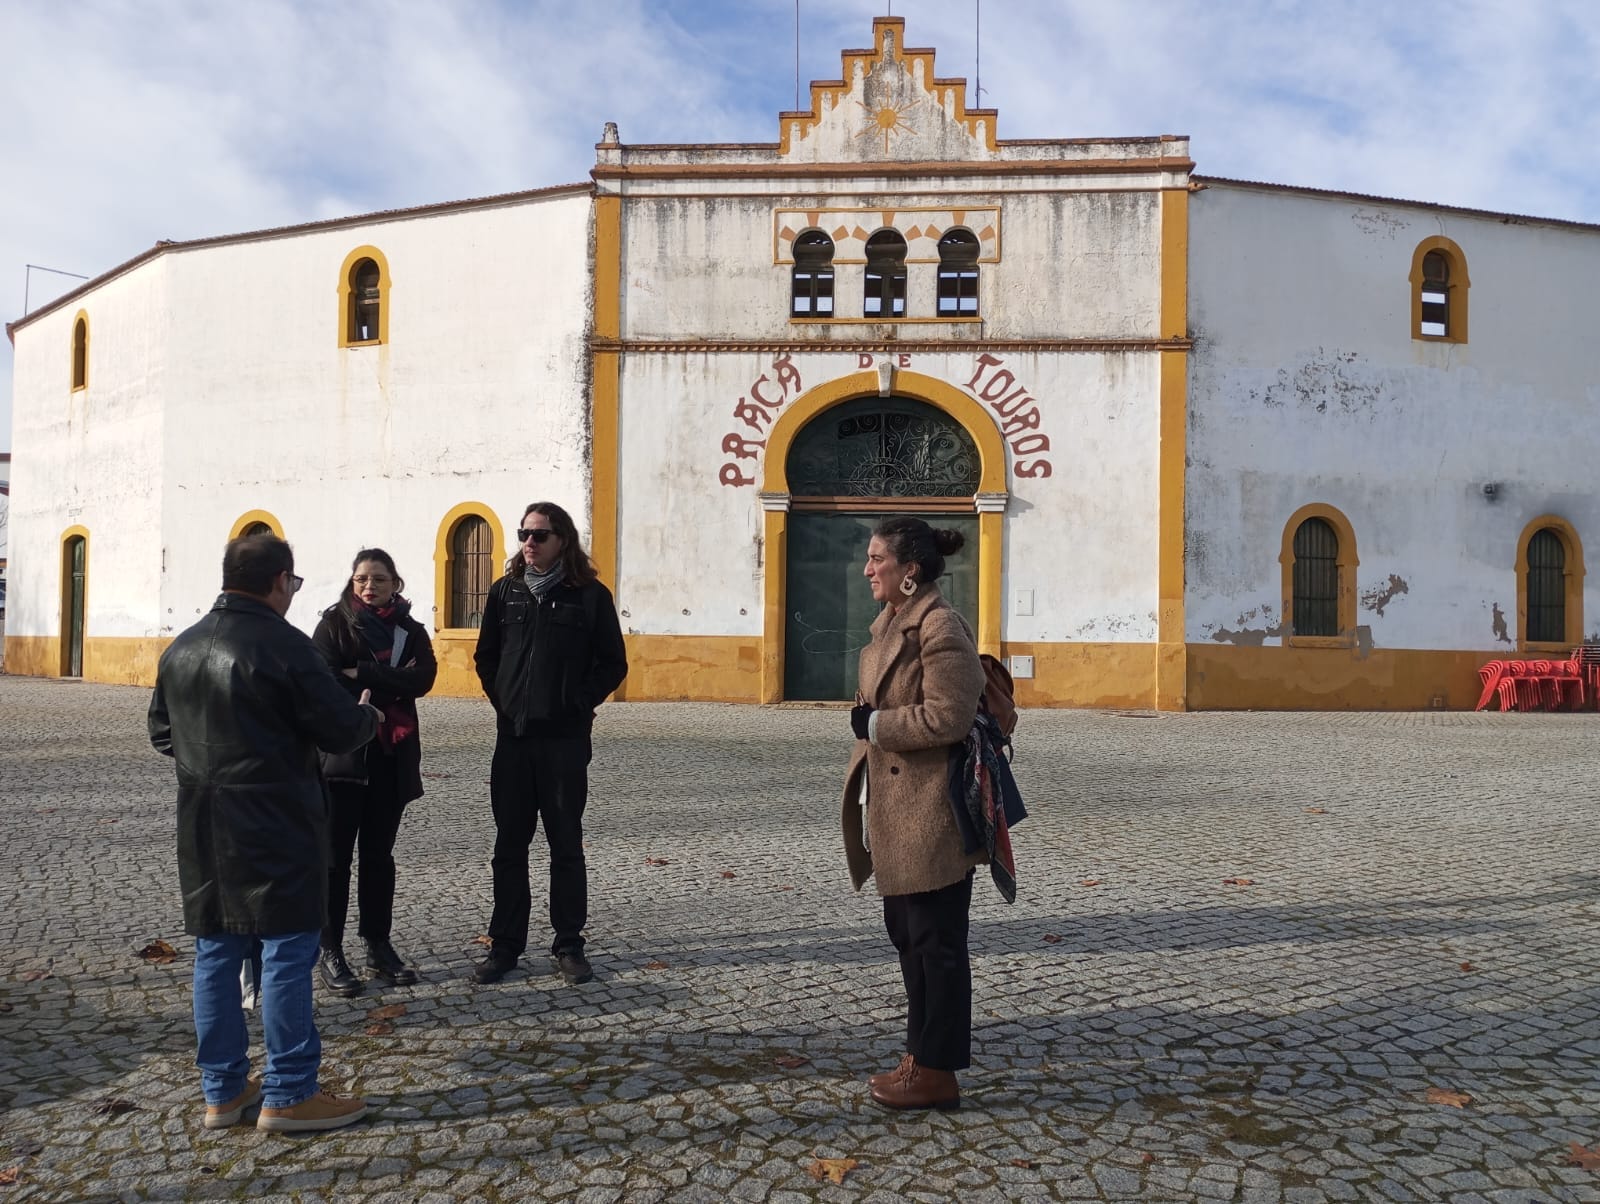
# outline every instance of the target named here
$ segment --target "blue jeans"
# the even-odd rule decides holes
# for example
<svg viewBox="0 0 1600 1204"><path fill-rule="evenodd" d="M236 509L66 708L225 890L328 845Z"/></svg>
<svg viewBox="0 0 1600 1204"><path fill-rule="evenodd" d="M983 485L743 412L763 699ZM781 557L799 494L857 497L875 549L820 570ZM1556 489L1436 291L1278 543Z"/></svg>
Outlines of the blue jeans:
<svg viewBox="0 0 1600 1204"><path fill-rule="evenodd" d="M249 1037L242 1008L240 974L242 965L259 942L261 952L260 1005L267 1065L262 1076L262 1103L269 1108L288 1108L317 1094L320 1042L313 1018L312 975L320 944L319 931L267 936L220 933L196 937L193 1010L205 1102L214 1105L229 1102L244 1090L250 1067L248 1055Z"/></svg>

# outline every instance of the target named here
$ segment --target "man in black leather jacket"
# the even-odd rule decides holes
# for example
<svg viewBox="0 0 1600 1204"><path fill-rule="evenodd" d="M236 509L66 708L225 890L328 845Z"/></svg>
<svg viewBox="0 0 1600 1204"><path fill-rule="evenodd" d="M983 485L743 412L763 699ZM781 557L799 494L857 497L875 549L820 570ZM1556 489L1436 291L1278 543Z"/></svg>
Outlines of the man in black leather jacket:
<svg viewBox="0 0 1600 1204"><path fill-rule="evenodd" d="M621 684L627 673L626 651L611 592L599 582L567 512L555 503L539 502L527 507L518 536L520 550L488 592L475 653L476 672L497 715L497 739L491 767L491 804L496 826L493 872L494 908L488 931L492 944L487 957L475 965L472 976L480 983L494 983L515 967L527 943L530 916L529 847L541 817L550 849L549 916L555 936L550 951L565 981L578 984L593 978L582 931L587 921L587 875L582 832L594 710Z"/></svg>
<svg viewBox="0 0 1600 1204"><path fill-rule="evenodd" d="M316 750L339 754L365 745L376 733L380 712L342 689L309 638L283 618L300 584L289 545L271 534L230 541L223 560L223 590L209 614L178 636L162 656L147 721L153 748L175 759L178 782L177 839L185 930L196 938L193 1005L208 1129L232 1126L259 1100L262 1104L256 1127L274 1132L335 1129L360 1119L367 1107L360 1099L341 1099L319 1090L320 1043L312 1015L312 974L326 911L328 808ZM248 1035L241 1006L240 968L259 942L262 956L261 1009L267 1063L260 1079L249 1077Z"/></svg>

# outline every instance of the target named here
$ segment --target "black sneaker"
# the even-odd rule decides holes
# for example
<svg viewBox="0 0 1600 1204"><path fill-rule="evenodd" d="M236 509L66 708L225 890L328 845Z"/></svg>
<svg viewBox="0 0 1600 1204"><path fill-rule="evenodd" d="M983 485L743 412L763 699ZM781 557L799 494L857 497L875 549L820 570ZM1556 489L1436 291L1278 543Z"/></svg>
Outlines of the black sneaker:
<svg viewBox="0 0 1600 1204"><path fill-rule="evenodd" d="M581 950L568 950L556 955L557 965L562 977L568 984L575 985L592 981L594 977L592 966Z"/></svg>
<svg viewBox="0 0 1600 1204"><path fill-rule="evenodd" d="M475 963L471 975L472 979L480 984L491 984L499 981L517 965L518 957L505 950L492 948L484 959Z"/></svg>
<svg viewBox="0 0 1600 1204"><path fill-rule="evenodd" d="M364 984L353 974L341 947L323 948L318 962L318 974L325 987L333 993L342 997L352 997L362 993Z"/></svg>
<svg viewBox="0 0 1600 1204"><path fill-rule="evenodd" d="M365 968L370 977L390 985L407 986L417 982L417 972L404 962L388 939L366 941L366 955Z"/></svg>

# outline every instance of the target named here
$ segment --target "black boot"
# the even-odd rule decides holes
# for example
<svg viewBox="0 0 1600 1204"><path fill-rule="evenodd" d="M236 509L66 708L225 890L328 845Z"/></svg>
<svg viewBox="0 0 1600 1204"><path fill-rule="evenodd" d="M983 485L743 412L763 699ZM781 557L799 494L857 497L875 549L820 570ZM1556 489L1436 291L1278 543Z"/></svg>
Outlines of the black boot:
<svg viewBox="0 0 1600 1204"><path fill-rule="evenodd" d="M370 977L390 985L404 986L414 984L417 980L417 973L404 962L388 939L369 939L365 941L366 949L365 967Z"/></svg>
<svg viewBox="0 0 1600 1204"><path fill-rule="evenodd" d="M362 993L364 984L353 974L341 946L335 946L322 949L318 965L318 974L325 987L333 993L343 997L352 997Z"/></svg>

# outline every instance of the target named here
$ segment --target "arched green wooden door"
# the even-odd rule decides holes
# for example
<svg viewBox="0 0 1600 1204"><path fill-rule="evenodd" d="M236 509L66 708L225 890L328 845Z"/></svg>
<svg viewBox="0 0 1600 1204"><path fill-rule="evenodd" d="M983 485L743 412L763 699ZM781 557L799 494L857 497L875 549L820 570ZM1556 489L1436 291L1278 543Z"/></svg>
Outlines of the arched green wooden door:
<svg viewBox="0 0 1600 1204"><path fill-rule="evenodd" d="M72 536L66 543L64 550L64 577L65 591L63 621L64 633L62 674L68 677L82 677L85 621L86 541L83 536Z"/></svg>
<svg viewBox="0 0 1600 1204"><path fill-rule="evenodd" d="M933 525L962 531L967 545L949 561L939 587L976 628L978 520L971 500L979 485L982 459L971 437L959 423L934 406L910 398L873 398L844 403L819 415L796 438L786 462L791 501L787 540L784 695L789 700L850 700L856 691L859 653L870 639L869 627L880 611L862 571L872 527L886 516L917 513Z"/></svg>

